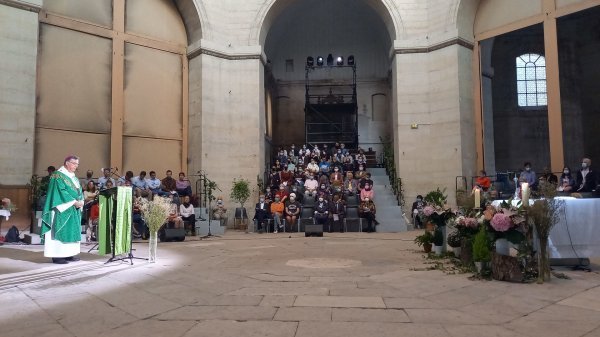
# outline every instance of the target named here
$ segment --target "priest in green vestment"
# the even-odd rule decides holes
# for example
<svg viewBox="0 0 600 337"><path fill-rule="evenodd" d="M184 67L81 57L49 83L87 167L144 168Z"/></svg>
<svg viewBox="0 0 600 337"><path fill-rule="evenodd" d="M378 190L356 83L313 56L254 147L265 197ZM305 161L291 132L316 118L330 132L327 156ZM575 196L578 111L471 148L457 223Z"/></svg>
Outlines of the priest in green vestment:
<svg viewBox="0 0 600 337"><path fill-rule="evenodd" d="M54 263L61 264L79 260L81 233L81 213L84 202L82 190L78 178L74 175L79 163L79 158L76 156L68 156L65 160L63 166L51 175L48 187L46 200L43 213L41 234L44 245L44 256L51 257Z"/></svg>

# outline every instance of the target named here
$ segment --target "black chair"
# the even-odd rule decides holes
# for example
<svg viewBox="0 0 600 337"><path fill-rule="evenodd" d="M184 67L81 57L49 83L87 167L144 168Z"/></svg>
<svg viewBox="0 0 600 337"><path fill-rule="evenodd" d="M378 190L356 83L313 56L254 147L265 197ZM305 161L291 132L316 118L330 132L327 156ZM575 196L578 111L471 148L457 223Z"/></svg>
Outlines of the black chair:
<svg viewBox="0 0 600 337"><path fill-rule="evenodd" d="M314 198L311 196L306 196L305 194L303 201L303 207L307 207L314 208L316 202Z"/></svg>
<svg viewBox="0 0 600 337"><path fill-rule="evenodd" d="M302 209L300 218L298 222L298 232L303 232L305 229L306 224L314 224L314 208L310 207L303 207Z"/></svg>
<svg viewBox="0 0 600 337"><path fill-rule="evenodd" d="M248 217L247 212L245 208L237 208L235 209L234 222L234 229L236 229L236 224L238 220L239 222L239 224L245 224L247 227L248 223Z"/></svg>
<svg viewBox="0 0 600 337"><path fill-rule="evenodd" d="M358 207L358 195L350 195L352 196L345 195L344 198L347 207Z"/></svg>
<svg viewBox="0 0 600 337"><path fill-rule="evenodd" d="M346 210L346 217L344 218L344 222L345 230L348 232L362 232L362 218L359 217L358 208L356 207L347 207Z"/></svg>

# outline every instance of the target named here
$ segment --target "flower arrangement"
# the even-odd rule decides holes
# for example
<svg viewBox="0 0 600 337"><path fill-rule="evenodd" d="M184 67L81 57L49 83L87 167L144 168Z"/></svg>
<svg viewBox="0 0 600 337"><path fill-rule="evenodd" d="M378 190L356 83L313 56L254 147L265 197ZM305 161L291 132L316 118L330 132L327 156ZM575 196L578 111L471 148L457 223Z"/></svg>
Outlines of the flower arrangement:
<svg viewBox="0 0 600 337"><path fill-rule="evenodd" d="M152 201L147 201L149 200L143 198L139 198L138 201L140 204L140 209L142 213L151 234L152 233L156 233L162 226L165 222L169 216L171 212L171 199L164 197L155 196Z"/></svg>
<svg viewBox="0 0 600 337"><path fill-rule="evenodd" d="M449 220L455 217L455 214L446 203L447 197L444 193L445 189L441 191L438 187L436 190L428 193L424 198L426 205L423 209L422 220L425 222L430 222L434 224L439 227L445 226L448 221Z"/></svg>

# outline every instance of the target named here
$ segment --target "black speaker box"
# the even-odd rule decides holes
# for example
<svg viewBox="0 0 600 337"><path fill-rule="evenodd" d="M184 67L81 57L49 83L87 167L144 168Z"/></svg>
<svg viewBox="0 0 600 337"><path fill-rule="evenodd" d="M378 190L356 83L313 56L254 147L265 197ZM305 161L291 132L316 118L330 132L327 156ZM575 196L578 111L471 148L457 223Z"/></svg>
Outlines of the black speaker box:
<svg viewBox="0 0 600 337"><path fill-rule="evenodd" d="M323 235L323 226L319 224L307 224L305 227L305 237L312 236L322 237Z"/></svg>
<svg viewBox="0 0 600 337"><path fill-rule="evenodd" d="M180 242L185 240L186 233L185 229L181 228L163 228L163 229L159 231L159 238L161 242L172 241L178 241Z"/></svg>

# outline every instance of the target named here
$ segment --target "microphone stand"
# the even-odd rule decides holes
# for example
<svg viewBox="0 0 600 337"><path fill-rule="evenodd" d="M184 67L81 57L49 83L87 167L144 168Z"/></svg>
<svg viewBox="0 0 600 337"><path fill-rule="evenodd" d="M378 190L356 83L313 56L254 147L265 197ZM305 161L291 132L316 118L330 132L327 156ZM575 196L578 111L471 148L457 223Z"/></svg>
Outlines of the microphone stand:
<svg viewBox="0 0 600 337"><path fill-rule="evenodd" d="M220 237L220 236L212 234L211 230L212 214L210 214L212 202L215 198L212 191L216 190L221 191L221 189L217 186L216 182L212 181L207 178L206 174L202 174L199 170L198 175L202 180L204 186L205 194L205 206L208 198L208 206L206 209L206 213L208 216L208 234L199 238L202 239L213 237Z"/></svg>

